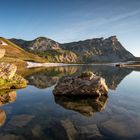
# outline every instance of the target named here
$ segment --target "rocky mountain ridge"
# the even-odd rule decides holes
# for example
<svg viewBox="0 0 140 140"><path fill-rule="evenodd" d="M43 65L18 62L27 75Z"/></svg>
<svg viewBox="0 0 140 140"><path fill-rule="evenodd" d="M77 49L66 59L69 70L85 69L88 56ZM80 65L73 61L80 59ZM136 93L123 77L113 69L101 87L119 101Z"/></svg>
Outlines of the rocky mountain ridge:
<svg viewBox="0 0 140 140"><path fill-rule="evenodd" d="M126 50L118 40L116 36L112 36L108 38L95 38L82 41L69 43L63 44L61 44L61 48L73 51L75 53L78 55L79 55L79 59L86 62L114 62L123 61L127 61L127 59L130 59L134 57L131 53Z"/></svg>
<svg viewBox="0 0 140 140"><path fill-rule="evenodd" d="M32 41L28 41L16 39L11 39L12 42L18 45L24 49L40 55L50 60L51 61L52 60L58 62L75 62L83 63L102 62L115 62L126 61L130 59L133 59L134 57L130 52L126 50L118 40L116 36L112 36L108 38L96 38L84 40L82 41L67 43L62 44L50 39L44 37L40 37ZM65 60L67 59L65 58L70 58L66 61Z"/></svg>
<svg viewBox="0 0 140 140"><path fill-rule="evenodd" d="M39 55L39 56L44 58L48 60L50 62L55 62L72 63L76 63L77 61L77 55L71 51L67 50L65 50L61 48L59 43L55 41L48 38L43 37L39 37L31 41L27 41L19 39L10 39L11 41L27 51L28 51L35 54Z"/></svg>

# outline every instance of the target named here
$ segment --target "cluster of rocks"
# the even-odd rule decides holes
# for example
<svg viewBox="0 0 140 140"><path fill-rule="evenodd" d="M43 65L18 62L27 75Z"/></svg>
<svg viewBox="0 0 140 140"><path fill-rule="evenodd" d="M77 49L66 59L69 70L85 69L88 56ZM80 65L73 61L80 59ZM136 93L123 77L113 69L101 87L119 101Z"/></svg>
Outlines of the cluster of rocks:
<svg viewBox="0 0 140 140"><path fill-rule="evenodd" d="M61 78L58 83L54 89L53 93L55 94L53 95L59 96L64 95L69 96L73 95L78 96L76 95L85 96L89 96L87 95L96 96L100 96L102 95L107 96L108 90L108 88L105 82L105 79L101 77L97 76L91 72L86 72L82 73L80 76L72 77L68 76L64 77Z"/></svg>
<svg viewBox="0 0 140 140"><path fill-rule="evenodd" d="M2 62L1 64L0 62L0 90L3 89L17 89L26 87L27 83L27 81L22 77L16 74L17 66L13 65L15 64L6 63ZM0 55L1 53L0 57L4 56L5 52L3 49L0 49Z"/></svg>

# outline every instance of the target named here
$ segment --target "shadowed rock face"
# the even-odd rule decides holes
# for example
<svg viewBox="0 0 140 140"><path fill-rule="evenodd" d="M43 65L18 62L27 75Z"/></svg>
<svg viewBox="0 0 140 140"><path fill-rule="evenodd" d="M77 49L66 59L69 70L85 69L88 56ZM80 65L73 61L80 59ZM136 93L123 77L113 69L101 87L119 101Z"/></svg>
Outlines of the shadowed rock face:
<svg viewBox="0 0 140 140"><path fill-rule="evenodd" d="M30 51L37 52L49 51L49 52L47 55L53 52L54 51L53 55L54 56L50 58L52 59L55 55L60 58L58 60L56 59L58 62L80 62L82 63L101 62L116 62L123 61L134 58L134 56L123 47L116 37L117 36L112 36L110 37L105 39L103 38L97 38L85 40L84 41L74 42L69 43L61 44L53 40L43 37L36 38L36 39L31 41L27 41L19 39L11 39L11 41L23 48ZM63 52L60 56L55 54L57 53L55 50L60 50ZM41 55L45 57L46 57L46 54ZM69 59L66 61L65 60L65 59ZM68 52L69 50L69 53L65 53ZM50 52L51 49L52 52ZM75 59L72 58L75 57Z"/></svg>
<svg viewBox="0 0 140 140"><path fill-rule="evenodd" d="M107 97L103 96L97 97L99 98L86 97L82 98L84 97L70 97L62 96L60 97L56 96L55 98L55 102L60 105L67 109L73 110L78 112L85 116L92 116L95 112L99 112L103 110L104 109L105 109L107 102Z"/></svg>
<svg viewBox="0 0 140 140"><path fill-rule="evenodd" d="M67 50L62 50L64 49L60 48L60 44L57 42L48 38L44 37L39 37L31 41L27 41L19 39L11 39L12 42L18 45L24 49L31 52L36 53L40 56L43 57L44 57L50 62L57 62L72 63L76 63L77 61L77 56L76 54L72 52Z"/></svg>
<svg viewBox="0 0 140 140"><path fill-rule="evenodd" d="M31 41L27 41L20 39L11 39L11 41L25 49L30 50L37 51L35 52L40 52L50 50L55 50L62 49L59 47L59 43L56 42L48 38L43 37L39 37Z"/></svg>
<svg viewBox="0 0 140 140"><path fill-rule="evenodd" d="M124 61L135 57L123 47L116 37L117 36L111 36L111 37L104 39L105 38L100 38L90 39L82 41L69 43L63 44L61 44L61 46L63 49L67 49L72 51L81 56L78 58L84 62L113 62Z"/></svg>

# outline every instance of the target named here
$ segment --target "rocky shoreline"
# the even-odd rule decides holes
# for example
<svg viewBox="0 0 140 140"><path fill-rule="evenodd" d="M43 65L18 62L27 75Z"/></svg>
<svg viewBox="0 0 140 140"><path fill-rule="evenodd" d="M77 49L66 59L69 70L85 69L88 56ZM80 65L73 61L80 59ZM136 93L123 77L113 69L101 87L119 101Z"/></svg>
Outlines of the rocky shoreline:
<svg viewBox="0 0 140 140"><path fill-rule="evenodd" d="M1 64L0 62L0 90L7 89L18 89L23 88L27 86L27 81L22 77L16 74L17 68L18 67L13 64L7 63L2 62ZM5 55L1 53L5 53L6 52L2 50L4 49L1 50L0 48L0 54L2 54L0 57L4 56Z"/></svg>

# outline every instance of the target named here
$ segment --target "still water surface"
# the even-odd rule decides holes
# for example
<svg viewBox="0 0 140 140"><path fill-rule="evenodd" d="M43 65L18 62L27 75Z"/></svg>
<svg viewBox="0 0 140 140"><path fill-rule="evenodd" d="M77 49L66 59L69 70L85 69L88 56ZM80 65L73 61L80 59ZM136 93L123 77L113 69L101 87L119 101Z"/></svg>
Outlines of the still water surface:
<svg viewBox="0 0 140 140"><path fill-rule="evenodd" d="M71 66L67 67L59 67L43 69L31 69L25 74L25 78L29 81L28 87L20 90L7 92L6 94L0 95L0 140L68 140L66 139L75 140L130 140L140 140L140 72L135 70L125 69L108 66ZM77 75L86 70L90 70L106 79L106 82L109 88L109 97L91 98L82 98L54 97L53 92L54 87L59 79L63 76L68 75Z"/></svg>

